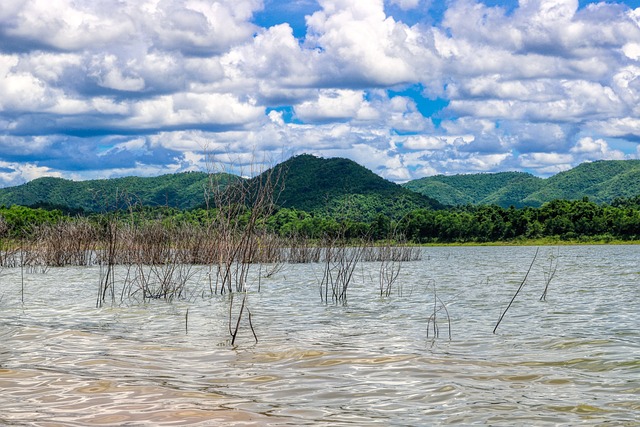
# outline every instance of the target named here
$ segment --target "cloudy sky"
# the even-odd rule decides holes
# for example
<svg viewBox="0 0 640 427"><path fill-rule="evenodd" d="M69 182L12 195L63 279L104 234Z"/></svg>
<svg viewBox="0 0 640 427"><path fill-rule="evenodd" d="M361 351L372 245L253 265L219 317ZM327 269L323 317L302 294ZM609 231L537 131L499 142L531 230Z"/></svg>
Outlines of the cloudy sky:
<svg viewBox="0 0 640 427"><path fill-rule="evenodd" d="M430 175L521 170L545 177L589 160L640 158L640 0L616 1L557 0L6 0L0 1L0 186L15 185L45 175L79 180L130 175L148 176L190 170L233 169L243 174L262 161L275 163L300 153L350 158L388 179L399 182Z"/></svg>

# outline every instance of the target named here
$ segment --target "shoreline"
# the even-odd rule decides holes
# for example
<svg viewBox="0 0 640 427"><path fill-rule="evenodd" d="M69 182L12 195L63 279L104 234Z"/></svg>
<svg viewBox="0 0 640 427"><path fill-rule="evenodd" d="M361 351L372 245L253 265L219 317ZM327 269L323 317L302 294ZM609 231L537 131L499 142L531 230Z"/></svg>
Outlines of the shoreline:
<svg viewBox="0 0 640 427"><path fill-rule="evenodd" d="M459 246L617 246L627 246L640 245L640 240L592 240L588 241L582 240L568 240L544 238L545 239L531 239L508 241L482 242L447 242L429 243L415 244L415 246L424 247L436 247ZM414 244L409 245L413 246Z"/></svg>

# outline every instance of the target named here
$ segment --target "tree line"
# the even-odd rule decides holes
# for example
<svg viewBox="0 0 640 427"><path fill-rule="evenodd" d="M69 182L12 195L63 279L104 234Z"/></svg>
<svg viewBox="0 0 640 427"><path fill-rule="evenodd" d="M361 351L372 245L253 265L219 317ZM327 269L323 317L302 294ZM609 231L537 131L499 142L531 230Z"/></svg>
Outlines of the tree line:
<svg viewBox="0 0 640 427"><path fill-rule="evenodd" d="M262 218L256 226L282 237L299 237L317 240L332 236L339 236L346 239L366 239L376 241L394 239L417 244L440 243L477 243L500 242L551 238L572 241L587 241L640 240L640 196L632 198L619 198L608 204L597 204L585 197L580 200L555 200L540 207L506 208L494 205L474 206L470 205L438 210L428 209L414 209L400 218L392 218L381 212L371 221L358 221L335 214L323 214L288 208L277 208L266 217ZM14 205L10 207L0 207L0 236L12 238L26 237L38 226L83 218L98 227L106 222L106 218L115 216L124 221L136 222L157 221L168 227L178 224L208 225L219 213L216 208L183 210L166 207L143 207L102 214L73 215L60 209L32 208ZM255 219L249 206L235 210L235 220L239 228Z"/></svg>

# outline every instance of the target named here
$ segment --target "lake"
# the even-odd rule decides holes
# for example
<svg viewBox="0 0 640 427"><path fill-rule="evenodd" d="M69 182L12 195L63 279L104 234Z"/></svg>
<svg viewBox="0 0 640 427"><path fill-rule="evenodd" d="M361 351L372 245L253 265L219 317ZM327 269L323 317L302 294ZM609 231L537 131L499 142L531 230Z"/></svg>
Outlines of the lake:
<svg viewBox="0 0 640 427"><path fill-rule="evenodd" d="M229 295L210 295L208 267L194 267L186 298L169 302L157 300L143 302L120 296L117 281L115 299L96 309L100 267L52 268L42 272L5 268L0 273L0 424L39 426L159 425L316 426L534 425L640 425L640 246L541 246L523 287L494 333L496 324L525 277L537 250L533 247L423 247L421 260L404 263L389 297L380 297L379 262L358 263L344 303L322 302L319 289L323 264L289 264L271 276L261 278L258 293L257 266L251 270L247 303L258 340L256 344L245 315L234 347L229 342ZM557 266L545 301L539 301L548 277Z"/></svg>

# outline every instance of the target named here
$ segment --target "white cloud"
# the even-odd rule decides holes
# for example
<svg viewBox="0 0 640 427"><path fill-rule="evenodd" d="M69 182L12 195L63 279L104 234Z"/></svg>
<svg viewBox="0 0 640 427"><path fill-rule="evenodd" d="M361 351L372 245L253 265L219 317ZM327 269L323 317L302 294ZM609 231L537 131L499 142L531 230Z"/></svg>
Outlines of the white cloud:
<svg viewBox="0 0 640 427"><path fill-rule="evenodd" d="M622 160L626 157L623 152L616 150L612 150L607 142L603 138L595 139L588 137L583 137L577 141L575 145L570 150L570 152L576 154L580 161L601 160L605 159L614 160Z"/></svg>
<svg viewBox="0 0 640 427"><path fill-rule="evenodd" d="M219 53L250 38L255 30L255 26L249 22L254 12L263 6L260 0L221 0L213 1L191 0L151 0L147 1L129 0L106 0L99 2L63 0L30 0L20 1L8 0L8 4L0 10L0 17L7 25L5 35L62 50L78 50L109 46L116 44L151 43L157 48L181 51L190 54Z"/></svg>
<svg viewBox="0 0 640 427"><path fill-rule="evenodd" d="M33 112L47 112L55 114L81 114L87 112L89 107L84 100L71 98L61 89L53 87L30 72L25 67L21 66L20 58L16 55L0 55L0 112L16 113Z"/></svg>
<svg viewBox="0 0 640 427"><path fill-rule="evenodd" d="M625 44L622 48L623 53L629 58L635 61L636 61L640 60L640 44L635 42L630 42Z"/></svg>
<svg viewBox="0 0 640 427"><path fill-rule="evenodd" d="M250 39L256 28L248 22L254 11L262 7L261 1L251 0L232 0L204 1L192 0L183 2L174 1L156 2L148 4L145 23L154 37L154 45L162 49L174 50L197 55L221 53L233 46Z"/></svg>
<svg viewBox="0 0 640 427"><path fill-rule="evenodd" d="M232 84L241 82L245 88L253 90L268 101L291 101L299 99L299 93L305 93L304 89L312 87L317 84L321 77L316 67L319 62L319 54L312 50L303 50L298 41L293 35L293 31L288 24L274 26L257 34L252 43L244 45L230 51L221 58L221 62L228 81L224 84Z"/></svg>
<svg viewBox="0 0 640 427"><path fill-rule="evenodd" d="M250 102L241 102L235 96L228 94L202 94L185 93L156 97L151 99L133 103L130 110L130 115L127 119L113 123L113 127L132 128L141 128L160 129L166 127L176 127L190 125L202 126L217 125L243 125L260 119L263 115L263 109Z"/></svg>
<svg viewBox="0 0 640 427"><path fill-rule="evenodd" d="M420 133L433 131L434 127L430 119L424 117L419 111L415 101L409 97L399 96L388 97L386 93L380 92L372 93L371 107L377 110L374 118L381 126L384 122L390 128L396 131L403 132L420 132Z"/></svg>
<svg viewBox="0 0 640 427"><path fill-rule="evenodd" d="M417 7L420 2L420 0L390 0L390 3L398 6L402 9L404 10L411 9Z"/></svg>
<svg viewBox="0 0 640 427"><path fill-rule="evenodd" d="M322 90L317 99L313 101L306 101L295 107L296 115L306 122L314 122L331 121L351 119L357 117L361 111L365 110L363 114L367 114L368 104L364 99L364 93L361 91L339 90Z"/></svg>
<svg viewBox="0 0 640 427"><path fill-rule="evenodd" d="M640 140L640 119L633 117L623 117L621 118L613 118L606 120L593 122L589 124L589 128L596 133L604 136L613 137L631 137L635 140Z"/></svg>
<svg viewBox="0 0 640 427"><path fill-rule="evenodd" d="M76 67L82 66L82 55L73 53L56 53L36 51L28 56L22 56L15 66L15 70L20 72L29 73L39 80L45 81L51 84L61 82L66 72Z"/></svg>
<svg viewBox="0 0 640 427"><path fill-rule="evenodd" d="M475 138L471 135L467 135L433 136L419 135L417 136L412 136L406 137L402 143L403 147L410 150L431 151L444 149L448 147L461 146L471 143Z"/></svg>
<svg viewBox="0 0 640 427"><path fill-rule="evenodd" d="M55 171L48 167L39 166L35 164L31 163L6 162L0 160L0 187L13 186L19 185L24 183L44 176L57 177L62 177L65 175L60 171Z"/></svg>
<svg viewBox="0 0 640 427"><path fill-rule="evenodd" d="M136 138L134 139L125 141L125 142L116 143L113 147L100 153L99 156L102 157L108 156L118 152L124 152L144 154L150 154L150 152L147 140L144 138Z"/></svg>
<svg viewBox="0 0 640 427"><path fill-rule="evenodd" d="M132 62L123 65L118 64L118 58L114 55L110 54L94 58L91 68L96 70L92 72L92 76L96 78L99 86L120 91L142 91L145 87L145 81L134 72L129 72L125 75L126 71L131 69Z"/></svg>
<svg viewBox="0 0 640 427"><path fill-rule="evenodd" d="M550 174L559 172L570 169L573 165L573 157L569 154L565 154L553 152L539 152L535 153L530 153L520 156L519 161L520 165L526 168L536 169L542 173Z"/></svg>
<svg viewBox="0 0 640 427"><path fill-rule="evenodd" d="M6 26L4 33L8 36L60 50L78 50L88 47L104 46L108 44L126 39L135 29L133 22L129 17L120 13L121 8L116 4L103 4L104 8L84 2L74 2L70 0L9 0L3 2L3 8L0 12L0 17Z"/></svg>
<svg viewBox="0 0 640 427"><path fill-rule="evenodd" d="M325 79L335 85L355 83L386 86L415 81L419 78L418 72L427 70L426 64L435 67L435 56L429 52L429 33L423 33L385 15L382 0L374 0L367 2L352 2L344 0L321 0L322 10L307 18L308 32L306 42L308 46L323 49L323 62L318 64Z"/></svg>
<svg viewBox="0 0 640 427"><path fill-rule="evenodd" d="M625 156L610 138L623 139L640 142L640 11L607 1L579 8L577 0L523 0L511 11L475 0L451 0L441 25L429 27L430 18L423 15L432 2L423 0L322 0L307 18L308 32L301 40L287 22L261 29L252 23L253 14L264 6L261 0L75 0L8 0L0 2L0 128L8 139L0 154L0 161L11 162L21 143L25 153L43 153L41 159L56 174L62 161L58 152L76 147L63 135L89 135L78 143L85 155L105 162L105 175L132 170L130 165L119 167L109 163L132 153L144 174L163 169L157 163L165 162L167 171L195 166L206 150L247 158L255 150L303 152L347 156L361 161L381 175L402 181L425 174L526 168L542 173L565 169L581 161ZM430 103L416 99L417 87L424 96L445 98L447 105L433 120L429 117ZM419 24L411 26L386 13L414 14ZM73 176L99 174L90 170Z"/></svg>

